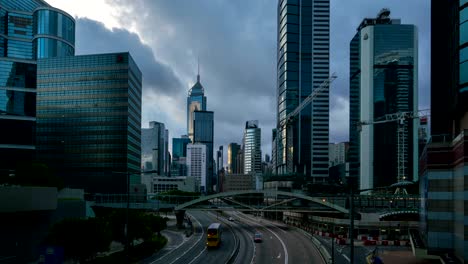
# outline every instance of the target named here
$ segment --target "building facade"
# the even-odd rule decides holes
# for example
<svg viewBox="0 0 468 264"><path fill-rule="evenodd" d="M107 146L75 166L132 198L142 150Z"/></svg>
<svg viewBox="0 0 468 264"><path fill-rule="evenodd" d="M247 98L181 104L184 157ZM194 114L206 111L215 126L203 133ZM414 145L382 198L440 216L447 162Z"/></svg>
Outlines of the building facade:
<svg viewBox="0 0 468 264"><path fill-rule="evenodd" d="M401 112L418 111L418 47L417 30L414 25L402 25L399 20L389 18L390 11L384 8L376 18L367 18L362 21L355 36L351 42L350 49L351 55L350 106L350 124L355 124L356 121L372 121L385 119L385 115ZM350 131L353 151L350 153L359 157L353 156L353 162L359 161L358 166L351 167L351 174L353 169L360 168L359 177L359 183L360 189L364 189L391 185L398 181L398 122L390 122L388 123L362 126L360 132ZM405 180L418 180L418 120L404 120L403 144L405 165L404 170ZM356 125L351 125L349 129L356 129ZM359 150L354 149L359 145ZM358 135L359 140L355 142Z"/></svg>
<svg viewBox="0 0 468 264"><path fill-rule="evenodd" d="M329 166L332 167L332 166L345 163L347 160L347 154L349 147L349 143L347 142L343 142L339 143L330 143L329 146Z"/></svg>
<svg viewBox="0 0 468 264"><path fill-rule="evenodd" d="M214 176L215 169L213 155L214 127L214 112L210 111L194 111L193 116L193 142L206 145L206 183L206 187L205 191L209 192L213 192L213 187L216 183L215 174Z"/></svg>
<svg viewBox="0 0 468 264"><path fill-rule="evenodd" d="M168 132L164 124L156 121L151 121L149 124L149 128L141 128L141 141L142 163L144 170L155 170L158 175L168 175L169 170L166 167L169 159L168 144L168 135L166 135ZM147 162L151 162L151 168L145 166Z"/></svg>
<svg viewBox="0 0 468 264"><path fill-rule="evenodd" d="M329 78L329 52L330 0L279 0L278 4L277 67L277 107L276 170L278 174L284 174L296 172L311 177L311 181L318 182L326 181L328 174L329 111L329 92L325 91L314 100L297 115L297 119L288 125L285 125L286 117L323 82Z"/></svg>
<svg viewBox="0 0 468 264"><path fill-rule="evenodd" d="M247 120L244 132L243 141L243 157L244 163L243 174L253 174L262 172L262 164L261 141L261 130L258 124L258 120L248 121Z"/></svg>
<svg viewBox="0 0 468 264"><path fill-rule="evenodd" d="M237 156L239 151L241 147L239 144L235 143L231 143L228 145L227 162L227 172L231 174L233 173L237 173Z"/></svg>
<svg viewBox="0 0 468 264"><path fill-rule="evenodd" d="M421 169L420 189L423 202L420 215L420 232L425 242L428 254L440 254L453 253L462 262L468 262L468 225L466 219L468 219L468 136L468 4L466 0L454 1L441 1L431 0L431 21L432 25L431 40L431 138L420 159Z"/></svg>
<svg viewBox="0 0 468 264"><path fill-rule="evenodd" d="M180 138L173 138L172 141L172 157L174 160L180 157L186 157L186 150L187 144L191 143L189 137L185 135Z"/></svg>
<svg viewBox="0 0 468 264"><path fill-rule="evenodd" d="M163 176L154 176L153 179L153 187L154 193L159 193L171 191L176 190L187 192L197 192L196 178L192 177L182 176L171 177Z"/></svg>
<svg viewBox="0 0 468 264"><path fill-rule="evenodd" d="M225 174L227 175L223 175L222 179L219 179L222 181L221 186L220 192L239 191L255 190L256 188L255 179L255 175L249 174Z"/></svg>
<svg viewBox="0 0 468 264"><path fill-rule="evenodd" d="M74 56L37 60L37 137L38 155L40 160L56 171L63 179L66 187L81 188L90 193L126 193L127 176L118 172L140 173L141 167L141 102L142 76L141 72L129 53Z"/></svg>
<svg viewBox="0 0 468 264"><path fill-rule="evenodd" d="M204 94L204 88L200 82L200 76L198 73L197 77L197 81L189 91L187 99L187 133L193 144L194 140L193 136L194 132L193 124L194 117L194 111L206 111L207 103L207 99Z"/></svg>
<svg viewBox="0 0 468 264"><path fill-rule="evenodd" d="M193 144L191 143L187 145L187 177L194 177L196 180L197 191L206 192L207 188L207 168L206 164L207 160L207 145L198 143Z"/></svg>
<svg viewBox="0 0 468 264"><path fill-rule="evenodd" d="M219 148L217 152L216 159L216 174L224 168L223 157L224 153L223 152L223 146L219 146Z"/></svg>
<svg viewBox="0 0 468 264"><path fill-rule="evenodd" d="M4 128L0 131L0 174L10 174L21 162L30 162L36 158L36 141L35 137L36 123L37 59L54 57L73 56L75 47L75 21L69 14L51 6L44 1L36 0L19 0L11 1L1 0L0 5L0 119L0 127Z"/></svg>

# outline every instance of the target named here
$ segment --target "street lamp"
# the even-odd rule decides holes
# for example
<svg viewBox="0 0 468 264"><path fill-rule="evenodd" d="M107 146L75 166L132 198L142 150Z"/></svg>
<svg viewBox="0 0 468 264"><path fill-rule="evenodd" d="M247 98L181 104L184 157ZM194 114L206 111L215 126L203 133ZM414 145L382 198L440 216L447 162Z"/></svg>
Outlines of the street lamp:
<svg viewBox="0 0 468 264"><path fill-rule="evenodd" d="M150 173L159 173L159 171L155 170L150 170L150 171L130 172L118 172L114 171L111 173L120 174L125 174L126 176L126 190L127 194L126 217L124 229L125 243L125 249L126 253L127 263L129 263L129 248L128 227L128 221L130 202L130 176L133 175L138 175Z"/></svg>

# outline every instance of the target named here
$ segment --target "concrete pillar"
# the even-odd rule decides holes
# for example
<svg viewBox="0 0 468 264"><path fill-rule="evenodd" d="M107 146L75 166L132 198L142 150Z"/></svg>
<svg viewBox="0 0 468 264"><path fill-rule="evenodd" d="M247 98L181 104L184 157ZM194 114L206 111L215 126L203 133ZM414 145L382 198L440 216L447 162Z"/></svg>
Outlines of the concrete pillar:
<svg viewBox="0 0 468 264"><path fill-rule="evenodd" d="M176 218L177 224L177 228L182 229L183 227L183 223L185 214L185 210L177 210L179 211L175 211Z"/></svg>

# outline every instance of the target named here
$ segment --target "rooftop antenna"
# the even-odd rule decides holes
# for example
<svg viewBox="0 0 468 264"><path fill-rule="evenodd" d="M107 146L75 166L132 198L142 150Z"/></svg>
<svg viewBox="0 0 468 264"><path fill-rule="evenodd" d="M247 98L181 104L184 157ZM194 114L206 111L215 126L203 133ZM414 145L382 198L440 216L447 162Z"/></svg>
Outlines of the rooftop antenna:
<svg viewBox="0 0 468 264"><path fill-rule="evenodd" d="M197 81L200 82L200 68L199 65L200 67L199 60L199 56L198 59L198 68Z"/></svg>

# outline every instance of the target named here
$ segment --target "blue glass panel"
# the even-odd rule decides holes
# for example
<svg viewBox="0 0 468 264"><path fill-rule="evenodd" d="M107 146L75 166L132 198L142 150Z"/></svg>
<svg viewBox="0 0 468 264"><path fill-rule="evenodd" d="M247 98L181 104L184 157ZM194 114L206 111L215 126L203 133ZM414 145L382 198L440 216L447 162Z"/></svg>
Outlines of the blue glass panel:
<svg viewBox="0 0 468 264"><path fill-rule="evenodd" d="M465 8L461 10L460 13L460 24L461 24L466 21L468 20L468 8Z"/></svg>
<svg viewBox="0 0 468 264"><path fill-rule="evenodd" d="M7 90L0 89L0 113L11 114L9 115L30 116L35 116L35 106L36 98L35 93L31 92L23 92L19 91Z"/></svg>
<svg viewBox="0 0 468 264"><path fill-rule="evenodd" d="M468 23L464 23L460 25L460 45L464 44L464 43L468 42Z"/></svg>
<svg viewBox="0 0 468 264"><path fill-rule="evenodd" d="M75 25L74 21L67 16L61 13L50 10L38 10L34 15L35 20L36 24L35 34L40 34L51 35L62 38L74 44L75 40Z"/></svg>
<svg viewBox="0 0 468 264"><path fill-rule="evenodd" d="M468 62L463 62L465 63L460 64L460 74L459 72L460 80L460 84L464 84L468 82Z"/></svg>
<svg viewBox="0 0 468 264"><path fill-rule="evenodd" d="M6 61L0 61L0 86L13 87L32 88L36 88L36 65L16 62Z"/></svg>
<svg viewBox="0 0 468 264"><path fill-rule="evenodd" d="M56 57L73 56L74 54L74 48L66 43L59 40L46 38L37 38L34 42L36 57L37 59L46 58Z"/></svg>
<svg viewBox="0 0 468 264"><path fill-rule="evenodd" d="M462 63L468 60L468 47L466 47L462 49L461 48L459 57L460 63Z"/></svg>

